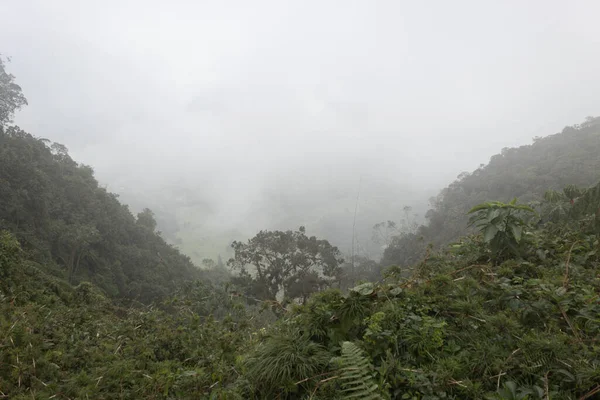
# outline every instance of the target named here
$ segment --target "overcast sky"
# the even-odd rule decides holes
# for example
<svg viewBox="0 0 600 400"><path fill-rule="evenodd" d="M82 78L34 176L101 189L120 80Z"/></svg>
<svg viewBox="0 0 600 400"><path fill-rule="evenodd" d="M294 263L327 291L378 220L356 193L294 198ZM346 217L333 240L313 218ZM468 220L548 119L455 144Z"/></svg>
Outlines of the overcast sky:
<svg viewBox="0 0 600 400"><path fill-rule="evenodd" d="M474 169L504 147L529 144L533 136L551 134L600 112L600 1L524 0L355 1L345 0L161 1L1 0L0 52L13 59L8 65L29 100L29 106L18 114L16 122L33 134L66 144L76 160L93 166L100 180L109 181L119 173L146 182L179 179L192 182L209 182L210 191L223 195L232 184L237 194L253 195L276 178L289 177L297 185L331 181L362 173L377 175L416 190L444 187L462 171Z"/></svg>

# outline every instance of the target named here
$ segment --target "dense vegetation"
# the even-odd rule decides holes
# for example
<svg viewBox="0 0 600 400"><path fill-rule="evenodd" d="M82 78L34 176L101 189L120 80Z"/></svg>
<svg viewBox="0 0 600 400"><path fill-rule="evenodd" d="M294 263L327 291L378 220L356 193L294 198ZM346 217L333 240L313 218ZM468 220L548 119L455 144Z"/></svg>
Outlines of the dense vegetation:
<svg viewBox="0 0 600 400"><path fill-rule="evenodd" d="M14 399L345 399L590 399L600 395L600 183L587 189L580 183L596 174L585 166L585 176L560 190L554 183L538 197L541 187L524 188L523 202L485 201L464 209L468 201L442 216L454 215L457 235L471 223L473 232L441 248L423 246L423 254L413 250L425 241L400 240L407 251L414 251L416 261L380 270L383 266L360 256L346 262L328 241L307 236L304 227L296 231L262 231L247 242L235 242L230 266L241 273L231 277L221 261L204 260L211 271L201 275L194 265L158 235L152 211L145 209L135 218L116 196L99 187L90 168L73 162L65 148L0 123L0 397ZM594 119L570 133L588 146L579 147L574 139L563 151L584 154L598 128ZM467 186L463 183L446 190L440 204L450 205ZM6 101L6 123L21 103ZM513 192L470 193L473 197L506 196ZM430 214L430 226L418 228L422 235L435 227L433 217L443 206ZM6 76L11 95L21 93ZM590 154L577 162L592 162Z"/></svg>
<svg viewBox="0 0 600 400"><path fill-rule="evenodd" d="M36 138L16 127L0 127L0 228L12 231L35 261L40 263L44 269L72 283L87 280L93 282L111 295L148 302L166 295L185 281L199 277L199 271L188 259L167 243L155 231L156 224L150 210L145 210L135 218L126 206L119 203L116 196L99 186L90 167L78 164L70 158L65 147L59 144L49 144L47 140Z"/></svg>
<svg viewBox="0 0 600 400"><path fill-rule="evenodd" d="M340 265L343 261L338 249L325 240L319 240L315 237L308 237L303 226L298 231L276 232L262 231L246 243L235 242L231 245L235 251L235 257L229 260L228 265L234 270L241 273L233 280L246 289L246 293L262 300L277 300L278 295L289 301L300 298L305 302L309 295L313 293L328 287L339 274ZM254 273L249 272L248 267L252 268Z"/></svg>
<svg viewBox="0 0 600 400"><path fill-rule="evenodd" d="M60 399L202 398L203 394L213 393L216 399L222 385L232 384L237 377L233 369L236 353L250 345L251 322L244 307L236 307L224 290L216 290L209 284L197 283L184 286L176 298L152 307L123 308L115 305L92 285L85 282L73 287L64 281L48 275L39 264L27 259L15 238L4 232L0 238L0 395L15 399L21 398Z"/></svg>
<svg viewBox="0 0 600 400"><path fill-rule="evenodd" d="M0 128L0 226L13 232L35 260L70 282L75 283L84 279L95 283L111 295L146 301L151 301L165 295L187 280L199 277L199 271L188 259L167 243L154 231L155 223L149 210L139 213L137 220L127 208L118 202L116 196L99 186L90 167L78 164L71 159L62 145L54 144L49 146L45 140L37 138L15 127Z"/></svg>
<svg viewBox="0 0 600 400"><path fill-rule="evenodd" d="M600 280L597 273L600 266L600 184L571 199L554 191L540 209L541 217L517 204L489 203L472 210L484 234L465 237L442 253L433 253L407 272L396 266L387 271L385 279L377 283L362 283L345 293L333 288L313 295L306 304L289 306L275 324L272 313L251 307L231 290L204 283L188 284L175 297L150 308L120 308L85 282L75 287L49 275L21 249L13 235L5 232L1 236L0 259L2 273L0 390L14 398L132 398L316 398L504 399L591 398L600 391L600 363L598 341L600 334ZM514 209L524 213L510 219ZM559 202L565 213L555 213Z"/></svg>
<svg viewBox="0 0 600 400"><path fill-rule="evenodd" d="M426 214L426 223L416 229L404 230L392 239L384 254L382 261L383 265L412 265L424 256L428 243L437 246L446 244L468 233L467 224L468 218L467 213L472 206L489 201L508 201L516 197L523 202L540 201L547 189L560 190L568 185L587 186L595 184L600 178L600 118L590 118L581 124L565 128L561 133L541 138L535 138L533 144L514 148L504 148L500 154L493 156L487 165L482 165L472 173L462 173L456 181L441 191L439 195L431 200L431 208Z"/></svg>

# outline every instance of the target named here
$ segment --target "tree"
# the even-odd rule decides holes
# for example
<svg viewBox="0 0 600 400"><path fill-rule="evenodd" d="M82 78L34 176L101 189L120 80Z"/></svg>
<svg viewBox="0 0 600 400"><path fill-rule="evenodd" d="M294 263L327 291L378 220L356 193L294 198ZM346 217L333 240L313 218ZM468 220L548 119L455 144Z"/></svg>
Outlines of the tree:
<svg viewBox="0 0 600 400"><path fill-rule="evenodd" d="M381 277L381 265L375 261L360 255L354 255L354 262L348 260L342 265L340 269L338 282L340 290L346 290L355 286L357 282L364 281L378 281Z"/></svg>
<svg viewBox="0 0 600 400"><path fill-rule="evenodd" d="M518 256L520 252L518 247L522 237L524 227L526 227L525 214L535 212L530 206L516 204L516 198L507 204L500 202L487 202L474 207L467 214L472 214L469 224L477 226L482 234L485 242L489 244L492 252L492 258L497 262L502 261L507 253Z"/></svg>
<svg viewBox="0 0 600 400"><path fill-rule="evenodd" d="M417 263L422 259L422 255L425 251L427 244L422 235L414 233L404 233L393 237L391 243L385 250L380 263L383 267L394 265L407 267Z"/></svg>
<svg viewBox="0 0 600 400"><path fill-rule="evenodd" d="M581 189L573 185L568 186L561 192L552 190L546 191L542 205L543 222L553 222L558 229L567 229L575 227L585 230L600 231L600 184L586 189Z"/></svg>
<svg viewBox="0 0 600 400"><path fill-rule="evenodd" d="M405 206L403 209L404 214L399 224L390 220L378 223L373 226L372 241L383 248L384 250L388 248L397 237L407 234L415 233L418 227L418 223L416 221L417 214L411 214L412 210L411 206Z"/></svg>
<svg viewBox="0 0 600 400"><path fill-rule="evenodd" d="M13 271L17 263L22 252L19 242L10 232L4 230L0 230L0 279L0 293L2 293L3 286L5 286L3 281L9 278L9 274Z"/></svg>
<svg viewBox="0 0 600 400"><path fill-rule="evenodd" d="M596 233L600 233L600 182L598 184L581 192L581 196L573 204L573 211L572 209L573 218L581 218L587 216L591 218L591 223L589 227Z"/></svg>
<svg viewBox="0 0 600 400"><path fill-rule="evenodd" d="M27 100L23 94L20 86L14 83L14 76L6 72L4 61L0 55L0 126L4 125L11 122L15 111L19 109L24 105L27 105Z"/></svg>
<svg viewBox="0 0 600 400"><path fill-rule="evenodd" d="M392 240L394 236L397 236L400 232L397 225L394 221L389 220L386 222L382 222L378 223L373 226L372 241L376 244L380 246L384 249L388 247Z"/></svg>
<svg viewBox="0 0 600 400"><path fill-rule="evenodd" d="M96 228L88 224L79 223L69 224L65 224L62 220L53 225L53 230L56 240L56 252L67 268L68 281L72 284L80 265L82 259L88 255L90 250L91 246L101 240L100 234Z"/></svg>
<svg viewBox="0 0 600 400"><path fill-rule="evenodd" d="M153 231L156 223L150 210L142 212L138 222L127 206L120 203L117 196L100 187L94 176L93 169L78 163L69 156L66 147L34 136L14 126L0 126L0 228L10 230L21 244L23 250L37 262L55 273L57 261L63 267L72 282L82 277L99 286L110 295L146 302L156 301L174 291L180 284L200 277L203 273L192 264L190 260Z"/></svg>
<svg viewBox="0 0 600 400"><path fill-rule="evenodd" d="M230 272L221 261L217 262L210 258L205 258L202 260L203 270L203 276L207 281L218 284L225 284L231 280L231 274Z"/></svg>
<svg viewBox="0 0 600 400"><path fill-rule="evenodd" d="M137 214L137 224L146 228L153 232L154 232L155 229L157 225L157 223L155 219L154 214L149 208L144 208L143 211Z"/></svg>
<svg viewBox="0 0 600 400"><path fill-rule="evenodd" d="M301 298L305 299L309 294L331 284L339 270L339 266L343 262L340 251L327 241L307 236L304 227L300 227L298 231L261 231L246 243L236 241L231 244L236 255L227 262L230 267L240 271L241 276L249 288L252 295L267 300L276 300L279 295L283 294L284 298L294 299Z"/></svg>
<svg viewBox="0 0 600 400"><path fill-rule="evenodd" d="M216 265L215 261L209 258L206 258L202 260L202 265L207 268L210 269L212 269L216 267Z"/></svg>

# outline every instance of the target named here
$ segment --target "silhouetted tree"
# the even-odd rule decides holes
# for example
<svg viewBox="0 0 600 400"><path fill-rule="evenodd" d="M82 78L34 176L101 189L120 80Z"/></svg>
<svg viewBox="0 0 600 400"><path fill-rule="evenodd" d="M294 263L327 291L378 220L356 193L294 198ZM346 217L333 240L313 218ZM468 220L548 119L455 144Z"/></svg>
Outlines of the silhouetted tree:
<svg viewBox="0 0 600 400"><path fill-rule="evenodd" d="M228 265L232 268L240 271L241 281L245 281L248 291L258 298L271 300L275 300L279 294L283 293L284 298L294 299L299 298L305 299L307 295L329 285L335 278L339 270L339 266L343 261L339 250L327 241L307 236L304 227L300 227L298 231L262 231L246 243L235 241L232 245L236 255L228 261Z"/></svg>
<svg viewBox="0 0 600 400"><path fill-rule="evenodd" d="M155 229L157 225L157 223L155 219L154 214L150 209L144 207L143 211L137 214L137 224L146 228L153 232L154 232Z"/></svg>
<svg viewBox="0 0 600 400"><path fill-rule="evenodd" d="M20 109L23 105L27 105L27 100L23 94L20 86L14 83L14 76L6 72L5 68L5 64L0 54L0 125L12 122L12 118L16 110Z"/></svg>

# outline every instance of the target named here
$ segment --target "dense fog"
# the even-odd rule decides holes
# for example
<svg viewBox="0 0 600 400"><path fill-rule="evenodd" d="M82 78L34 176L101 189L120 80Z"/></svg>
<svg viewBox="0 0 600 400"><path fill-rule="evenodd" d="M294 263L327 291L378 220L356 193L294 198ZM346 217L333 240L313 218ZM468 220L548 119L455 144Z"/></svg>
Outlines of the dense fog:
<svg viewBox="0 0 600 400"><path fill-rule="evenodd" d="M34 135L65 144L75 160L94 167L97 178L135 211L152 208L164 236L196 260L225 253L232 240L247 238L261 229L293 229L305 224L309 232L326 237L347 253L353 242L367 255L377 257L382 249L371 240L372 226L381 221L423 220L430 198L464 171L472 171L505 147L531 143L532 137L549 135L596 112L600 99L600 26L596 23L600 6L594 1L411 2L403 1L236 1L212 2L102 1L4 1L0 29L0 51L12 60L7 66L27 95L29 106L17 114L15 122Z"/></svg>

